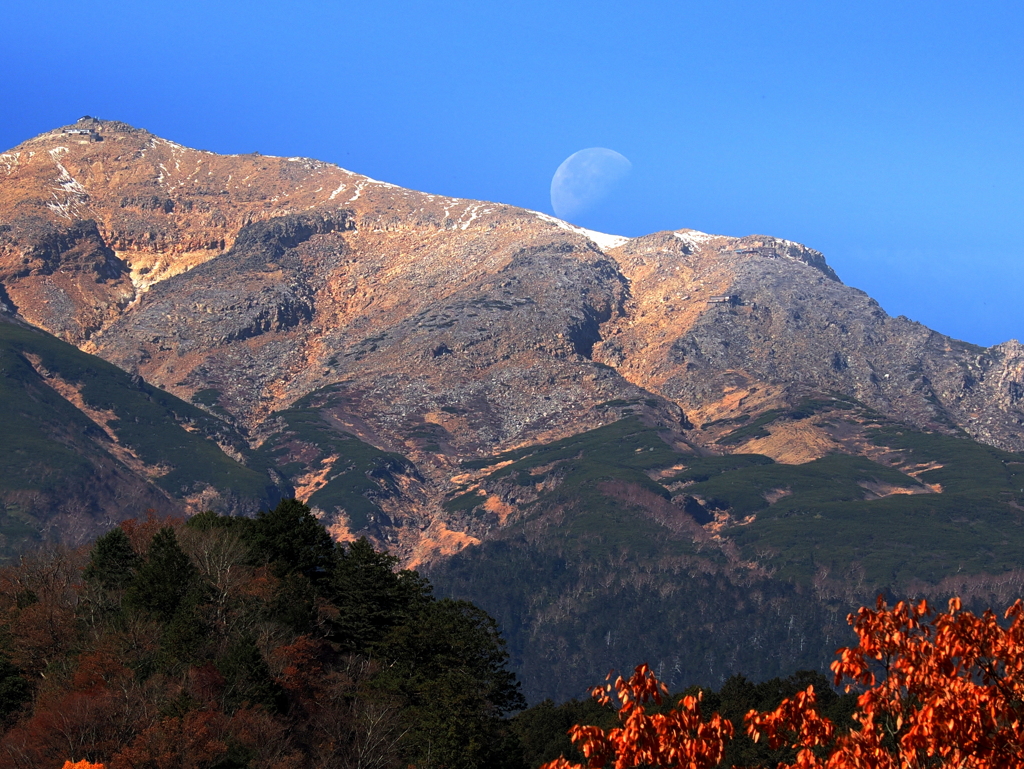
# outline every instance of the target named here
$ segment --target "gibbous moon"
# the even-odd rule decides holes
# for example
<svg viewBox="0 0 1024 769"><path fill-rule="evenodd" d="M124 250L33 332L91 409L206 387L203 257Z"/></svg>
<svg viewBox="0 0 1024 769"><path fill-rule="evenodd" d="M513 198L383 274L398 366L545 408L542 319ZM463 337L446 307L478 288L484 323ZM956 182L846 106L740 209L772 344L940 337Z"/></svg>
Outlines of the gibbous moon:
<svg viewBox="0 0 1024 769"><path fill-rule="evenodd" d="M628 159L619 153L609 149L597 147L581 150L568 157L556 170L551 182L550 194L553 210L559 218L570 220L592 208L606 198L629 173L633 166Z"/></svg>

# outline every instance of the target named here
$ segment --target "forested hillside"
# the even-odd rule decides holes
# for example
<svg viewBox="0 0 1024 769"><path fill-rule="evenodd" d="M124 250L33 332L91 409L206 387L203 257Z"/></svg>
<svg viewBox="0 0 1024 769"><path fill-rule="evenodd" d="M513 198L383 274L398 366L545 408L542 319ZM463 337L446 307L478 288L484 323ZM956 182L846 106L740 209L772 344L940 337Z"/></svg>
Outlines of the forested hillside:
<svg viewBox="0 0 1024 769"><path fill-rule="evenodd" d="M413 571L394 571L395 559L376 551L364 540L336 546L304 505L290 499L251 520L203 513L187 521L129 522L101 537L89 551L50 551L29 556L0 576L0 719L0 767L59 768L67 758L105 763L109 769L203 767L230 769L246 767L521 767L521 751L505 717L525 706L493 620L470 603L433 598L429 584Z"/></svg>
<svg viewBox="0 0 1024 769"><path fill-rule="evenodd" d="M836 396L806 401L798 408L730 426L722 441L737 440L778 424L797 431L807 421L826 418L832 429L870 446L876 460L838 453L793 466L763 455L693 456L668 447L657 430L632 417L558 442L532 446L464 464L463 484L446 505L470 520L487 520L490 499L514 500L524 512L481 543L423 570L442 593L475 602L500 621L516 670L529 700L576 698L611 668L622 670L646 660L674 690L697 684L718 688L734 673L765 680L801 669L823 670L849 631L845 617L881 593L943 600L956 593L975 611L1014 600L1024 582L1017 555L1024 547L1024 457L958 437L913 430L853 401Z"/></svg>
<svg viewBox="0 0 1024 769"><path fill-rule="evenodd" d="M126 521L85 549L39 551L0 571L0 769L43 769L97 765L109 769L325 769L339 767L454 769L534 769L561 756L594 768L604 764L578 751L587 741L625 752L633 740L644 750L715 749L694 766L804 766L799 749L815 737L802 726L824 716L830 726L811 747L849 751L878 731L874 753L924 749L893 714L905 711L907 723L938 724L954 737L980 717L969 707L960 711L948 691L999 702L1005 713L1019 712L1020 601L1008 612L1009 628L990 612L976 618L952 600L949 614L934 615L926 603L860 610L841 642L861 644L840 652L833 679L806 669L759 683L735 674L718 689L692 687L672 697L646 664L588 700L542 701L527 710L494 620L469 602L434 597L429 582L362 540L336 545L304 504L288 499L250 519L206 512L185 520ZM901 742L897 748L862 714L877 705ZM1017 742L975 740L962 750L1005 755ZM988 726L1005 736L1016 727L999 714ZM751 739L757 730L791 729L782 739ZM650 723L651 731L611 728L634 719ZM837 694L831 683L843 679L861 693ZM680 717L699 731L688 734L668 727ZM938 697L952 720L927 703ZM622 700L617 707L607 696L617 687ZM910 686L918 699L899 695ZM958 737L946 747L960 751Z"/></svg>

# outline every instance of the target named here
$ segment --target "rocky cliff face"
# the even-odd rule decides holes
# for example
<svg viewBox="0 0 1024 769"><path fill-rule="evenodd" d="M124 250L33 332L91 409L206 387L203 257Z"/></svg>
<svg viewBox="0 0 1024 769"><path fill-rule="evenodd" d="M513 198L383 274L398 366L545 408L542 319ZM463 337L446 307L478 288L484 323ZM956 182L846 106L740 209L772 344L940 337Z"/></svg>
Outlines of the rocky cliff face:
<svg viewBox="0 0 1024 769"><path fill-rule="evenodd" d="M967 435L1007 450L1024 451L1024 350L1016 341L984 349L950 339L904 318L890 318L866 294L842 284L819 252L766 236L731 238L683 230L627 240L592 234L541 214L503 205L442 197L402 189L314 160L253 155L225 156L189 149L120 123L84 119L0 154L0 298L11 313L243 427L254 451L282 432L283 415L306 398L317 404L319 450L297 439L281 443L273 459L308 496L330 485L340 455L323 430L408 458L417 469L381 482L377 518L355 521L343 503L324 511L339 536L367 530L414 563L459 549L514 513L514 505L496 499L490 524L475 527L441 505L458 486L461 462L521 446L557 440L639 412L676 448L701 453L744 450L745 444L716 444L728 426L819 393L840 393L918 428ZM791 440L758 443L759 452L805 462L835 449L836 441L809 430L795 454Z"/></svg>
<svg viewBox="0 0 1024 769"><path fill-rule="evenodd" d="M607 326L598 356L632 380L676 402L699 423L732 417L757 403L807 390L843 393L920 428L945 431L962 429L979 440L1011 450L1024 449L1020 381L1021 344L1012 341L987 350L940 335L903 317L890 318L870 297L839 282L820 255L791 243L760 237L733 239L677 234L675 239L660 235L636 239L615 252L637 300L631 312ZM709 294L727 295L728 300L708 304Z"/></svg>

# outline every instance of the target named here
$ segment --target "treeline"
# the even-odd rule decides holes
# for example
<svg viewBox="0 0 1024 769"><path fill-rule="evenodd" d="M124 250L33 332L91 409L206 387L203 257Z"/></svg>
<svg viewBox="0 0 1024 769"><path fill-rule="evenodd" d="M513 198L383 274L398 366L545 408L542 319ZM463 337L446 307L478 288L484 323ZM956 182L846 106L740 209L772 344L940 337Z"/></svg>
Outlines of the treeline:
<svg viewBox="0 0 1024 769"><path fill-rule="evenodd" d="M723 692L706 704L700 690L679 698L674 706L665 706L666 687L646 664L638 665L630 677L621 677L591 691L598 705L616 704L617 726L577 724L570 729L571 740L585 758L581 762L559 756L539 769L649 769L656 767L707 769L734 765L735 760L764 769L909 769L929 767L970 767L974 769L1024 769L1024 600L1018 599L999 615L990 608L978 615L964 609L960 598L950 598L947 611L938 611L925 600L915 603L901 601L890 607L880 595L874 609L862 606L850 620L858 643L838 649L830 670L858 695L837 698L825 681L798 675L792 683L811 683L783 698L776 707L761 709L775 697L773 687L737 685L755 695L760 688L768 698L742 716L742 732L734 719L712 711L737 698Z"/></svg>
<svg viewBox="0 0 1024 769"><path fill-rule="evenodd" d="M700 695L703 712L719 714L733 725L736 737L727 746L719 767L770 767L794 761L797 752L787 746L772 749L766 741L754 742L744 731L744 718L752 709L761 712L774 710L783 701L812 686L817 693L821 712L842 728L850 728L856 704L856 694L837 694L826 677L818 672L800 671L790 676L756 683L740 675L731 676L718 691L700 687L692 687L673 695L663 697L660 706L649 706L648 713L655 714L669 712L683 697ZM526 765L532 769L562 757L574 763L586 764L585 758L570 738L569 730L576 725L593 725L608 730L620 725L617 711L590 698L582 700L575 698L558 705L549 699L513 717L513 727L520 740Z"/></svg>
<svg viewBox="0 0 1024 769"><path fill-rule="evenodd" d="M335 545L304 504L289 499L251 519L205 513L189 519L123 523L82 551L52 550L31 555L0 573L0 769L62 767L66 760L102 763L108 769L302 769L358 767L532 769L561 755L581 761L566 732L575 724L614 725L616 712L591 700L545 701L527 710L495 621L469 602L434 598L429 582L412 570L396 570L396 559L376 550L365 540ZM767 710L813 682L838 724L851 704L834 694L821 674L801 673L758 684L733 676L718 692L703 690L705 706L739 723L750 709ZM731 744L725 765L769 765L788 756L741 737Z"/></svg>
<svg viewBox="0 0 1024 769"><path fill-rule="evenodd" d="M288 499L251 519L202 514L185 521L128 522L101 537L88 552L58 551L30 556L0 574L0 720L0 767L62 767L65 760L101 762L109 769L301 769L319 767L523 767L522 752L508 717L525 706L494 620L468 602L434 598L429 583L413 571L395 571L396 559L374 550L365 540L335 545L305 505Z"/></svg>

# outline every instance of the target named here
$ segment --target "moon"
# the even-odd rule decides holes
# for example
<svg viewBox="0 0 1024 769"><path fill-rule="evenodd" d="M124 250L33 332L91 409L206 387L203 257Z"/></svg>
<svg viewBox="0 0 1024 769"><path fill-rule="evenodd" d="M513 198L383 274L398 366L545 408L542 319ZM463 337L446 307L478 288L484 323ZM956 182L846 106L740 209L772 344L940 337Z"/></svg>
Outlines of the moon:
<svg viewBox="0 0 1024 769"><path fill-rule="evenodd" d="M595 147L578 151L562 162L553 175L550 190L552 208L559 218L570 220L591 209L606 198L630 172L632 164L625 156L611 149Z"/></svg>

